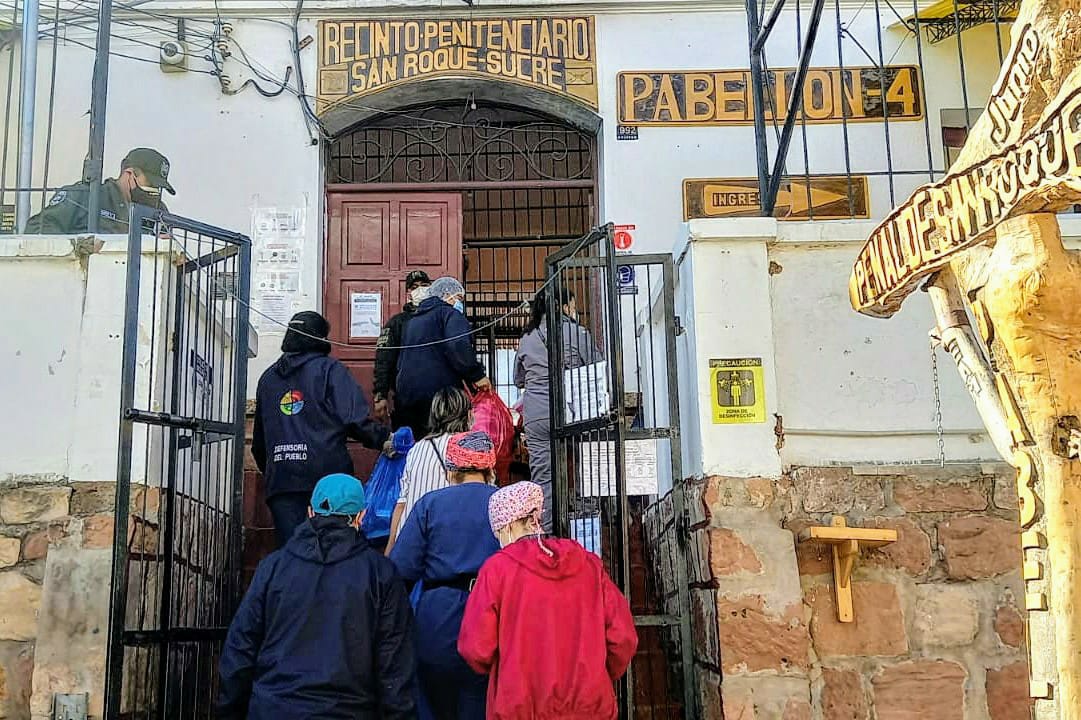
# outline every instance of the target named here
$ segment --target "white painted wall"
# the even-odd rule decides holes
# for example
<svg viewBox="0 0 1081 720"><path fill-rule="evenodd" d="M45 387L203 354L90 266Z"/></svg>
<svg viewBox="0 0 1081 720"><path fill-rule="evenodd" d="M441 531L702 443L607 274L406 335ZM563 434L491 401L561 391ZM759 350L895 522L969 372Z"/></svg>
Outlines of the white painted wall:
<svg viewBox="0 0 1081 720"><path fill-rule="evenodd" d="M928 331L935 325L929 302L920 293L908 300L900 313L886 322L854 313L848 298L847 283L855 257L873 226L866 221L815 224L780 224L780 237L769 247L770 260L777 264L770 279L780 412L785 430L785 444L781 454L785 464L874 463L886 458L894 462L920 462L939 458ZM940 351L938 359L946 459L952 461L993 459L997 455L983 432L983 426L949 356Z"/></svg>
<svg viewBox="0 0 1081 720"><path fill-rule="evenodd" d="M686 253L692 263L690 282L681 290L688 295L687 314L683 319L688 334L694 334L693 353L687 352L688 364L679 367L680 378L695 379L681 399L695 408L699 438L687 440L701 446L701 466L685 468L685 474L725 475L737 477L778 476L781 470L781 461L776 450L772 419L778 411L778 393L773 354L774 341L771 315L767 241L776 234L776 221L764 218L743 218L731 220L696 220L688 223L688 243ZM713 424L709 360L726 358L762 358L767 422L723 425Z"/></svg>
<svg viewBox="0 0 1081 720"><path fill-rule="evenodd" d="M122 366L124 311L127 265L127 237L106 235L83 243L93 249L88 253L75 253L70 239L51 236L10 236L0 239L0 304L9 309L5 343L0 344L0 368L8 410L0 421L0 481L24 475L64 477L73 481L116 481ZM165 269L171 267L169 253L159 252L151 238L143 243L140 288L137 362L134 386L136 408L158 412L166 410L171 387L168 360L169 339L163 329L173 313L166 301ZM132 482L158 483L164 434L158 429L137 425L133 438ZM215 346L199 345L214 363L217 382L228 385L227 364L220 359L232 349L231 339L220 332L221 323L213 322ZM199 326L204 334L209 318L200 312ZM188 317L194 327L195 313Z"/></svg>
<svg viewBox="0 0 1081 720"><path fill-rule="evenodd" d="M0 371L4 378L5 413L0 418L0 480L7 475L28 473L66 475L68 468L69 443L74 426L75 395L80 371L79 339L84 291L84 275L77 259L71 256L71 245L64 239L33 251L34 257L26 257L27 249L18 248L5 238L0 244L4 257L0 264L0 288L5 304L4 340L0 344Z"/></svg>
<svg viewBox="0 0 1081 720"><path fill-rule="evenodd" d="M720 474L732 476L775 475L781 468L797 465L939 463L938 433L928 334L934 323L928 300L917 293L889 320L875 320L854 313L848 300L847 283L853 261L873 225L867 222L785 223L755 218L688 222L685 241L677 246L678 270L677 309L689 331L677 344L682 401L688 404L692 393L697 393L697 408L683 411L684 452L690 474ZM709 411L708 362L711 358L764 357L768 422L743 425L713 425ZM949 356L940 350L937 355L945 459L946 463L1000 461ZM1065 244L1076 251L1081 247L1081 220L1067 215L1061 220ZM784 443L776 449L775 414L780 416Z"/></svg>

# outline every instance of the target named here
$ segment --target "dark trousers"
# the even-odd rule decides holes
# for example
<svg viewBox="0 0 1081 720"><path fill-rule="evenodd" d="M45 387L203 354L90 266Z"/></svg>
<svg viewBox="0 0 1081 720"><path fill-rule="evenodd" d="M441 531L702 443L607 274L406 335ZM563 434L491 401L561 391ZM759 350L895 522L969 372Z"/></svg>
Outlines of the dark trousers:
<svg viewBox="0 0 1081 720"><path fill-rule="evenodd" d="M311 493L297 492L286 492L277 494L267 499L267 503L272 515L276 533L278 547L284 546L294 533L297 528L308 519L308 509L310 502Z"/></svg>
<svg viewBox="0 0 1081 720"><path fill-rule="evenodd" d="M462 661L462 668L455 672L443 667L433 667L420 662L418 669L418 679L429 713L437 720L484 720L486 713L486 700L488 677L473 673Z"/></svg>
<svg viewBox="0 0 1081 720"><path fill-rule="evenodd" d="M406 426L410 427L416 440L419 440L427 436L430 430L429 423L431 408L431 400L410 405L396 405L396 421L399 427Z"/></svg>

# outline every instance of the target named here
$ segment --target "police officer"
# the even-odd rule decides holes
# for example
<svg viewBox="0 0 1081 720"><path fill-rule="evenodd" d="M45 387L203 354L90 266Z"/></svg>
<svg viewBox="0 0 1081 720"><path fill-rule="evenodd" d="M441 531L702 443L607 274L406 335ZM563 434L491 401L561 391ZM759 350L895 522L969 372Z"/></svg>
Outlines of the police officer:
<svg viewBox="0 0 1081 720"><path fill-rule="evenodd" d="M129 205L133 203L167 210L161 199L163 189L175 195L175 191L168 180L170 168L168 160L158 151L147 148L136 148L129 152L122 162L119 177L105 180L101 187L98 232L105 234L128 234ZM90 183L85 181L66 186L56 192L47 206L27 221L25 232L29 234L65 234L87 232Z"/></svg>
<svg viewBox="0 0 1081 720"><path fill-rule="evenodd" d="M384 327L378 340L375 360L373 396L374 403L373 416L380 418L387 418L387 401L391 398L398 372L398 358L406 324L421 302L426 298L431 281L427 273L422 270L412 270L405 276L405 285L409 300L404 304L402 311L392 317ZM392 419L393 428L397 429L401 423L396 411Z"/></svg>

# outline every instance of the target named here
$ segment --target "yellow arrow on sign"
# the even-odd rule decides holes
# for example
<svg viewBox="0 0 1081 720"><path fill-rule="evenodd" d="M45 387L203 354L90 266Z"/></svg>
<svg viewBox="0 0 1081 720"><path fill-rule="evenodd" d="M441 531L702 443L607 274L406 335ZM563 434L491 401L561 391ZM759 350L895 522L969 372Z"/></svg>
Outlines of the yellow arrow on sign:
<svg viewBox="0 0 1081 720"><path fill-rule="evenodd" d="M868 192L866 176L812 176L810 180L798 178L784 180L780 187L773 217L782 220L809 220L813 212L815 220L868 217ZM758 178L705 178L684 180L684 219L758 215L760 206ZM852 197L851 209L848 202L850 192ZM808 198L808 183L811 189Z"/></svg>
<svg viewBox="0 0 1081 720"><path fill-rule="evenodd" d="M841 200L847 200L847 194L835 192L819 187L813 180L809 183L805 181L792 180L785 183L778 195L776 206L789 206L788 216L810 216L808 209L813 208L819 208ZM808 184L811 188L808 194Z"/></svg>

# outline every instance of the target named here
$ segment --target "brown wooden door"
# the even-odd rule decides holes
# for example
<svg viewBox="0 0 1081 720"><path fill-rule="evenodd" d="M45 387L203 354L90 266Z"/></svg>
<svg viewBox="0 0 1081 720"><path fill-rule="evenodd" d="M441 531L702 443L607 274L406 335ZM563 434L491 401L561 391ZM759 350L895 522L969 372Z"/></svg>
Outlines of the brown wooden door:
<svg viewBox="0 0 1081 720"><path fill-rule="evenodd" d="M460 193L374 193L329 191L328 196L329 217L325 264L324 311L331 327L330 339L349 347L335 346L333 354L349 368L371 400L375 353L378 331L370 322L352 326L354 303L360 311L357 316L364 319L373 317L368 311L373 293L378 294L379 326L384 325L407 301L403 277L411 270L425 270L432 279L445 275L461 278L462 250L462 210ZM357 454L357 470L364 478L372 460Z"/></svg>

